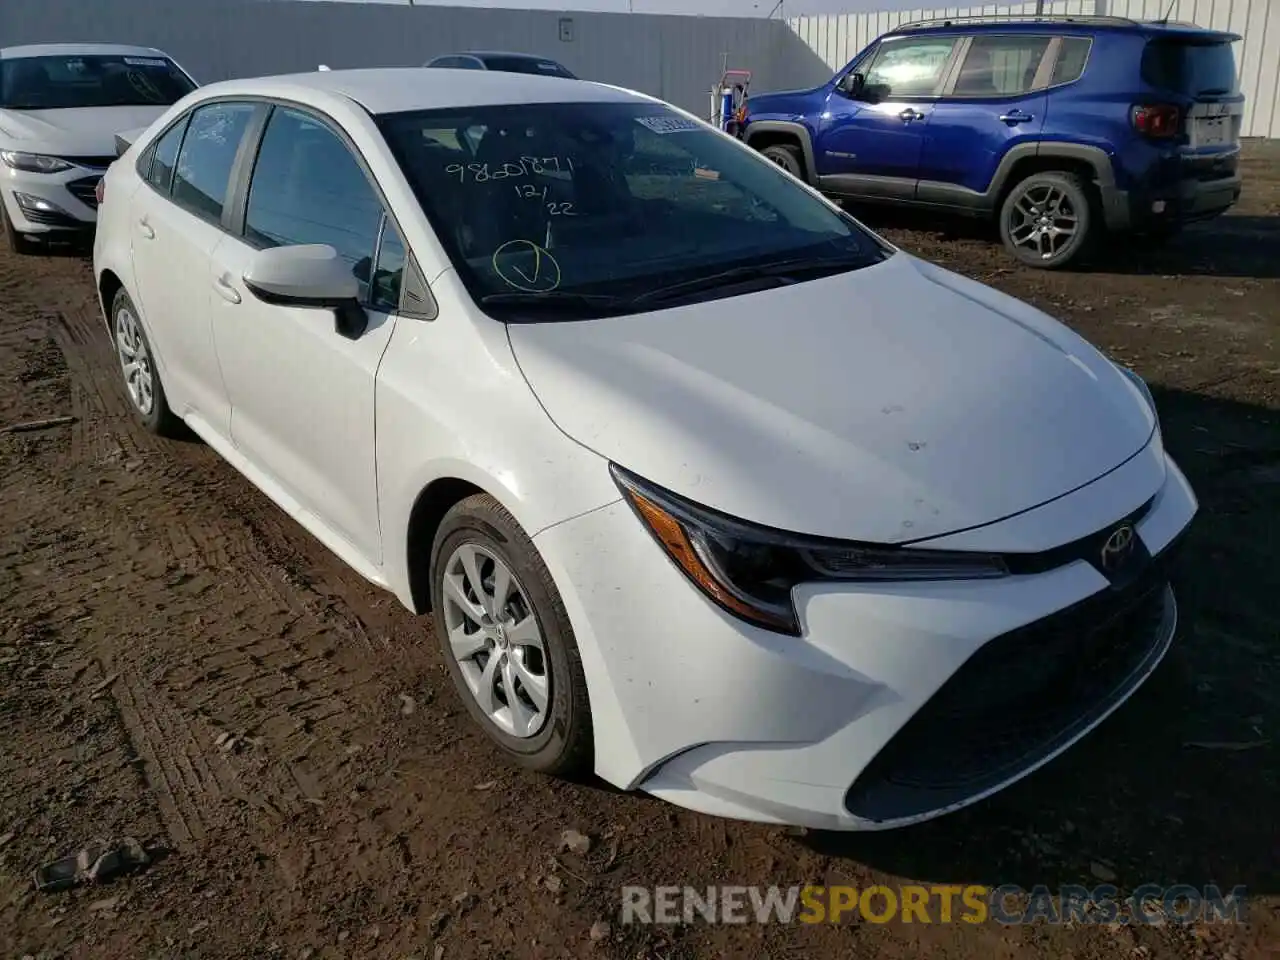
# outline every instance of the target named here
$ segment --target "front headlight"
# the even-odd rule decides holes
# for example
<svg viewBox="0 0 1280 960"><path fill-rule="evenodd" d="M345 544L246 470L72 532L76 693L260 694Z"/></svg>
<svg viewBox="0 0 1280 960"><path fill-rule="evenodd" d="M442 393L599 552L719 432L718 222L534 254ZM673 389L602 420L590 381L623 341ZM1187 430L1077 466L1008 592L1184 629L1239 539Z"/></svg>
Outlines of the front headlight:
<svg viewBox="0 0 1280 960"><path fill-rule="evenodd" d="M42 173L54 173L71 169L73 165L65 160L55 157L16 151L0 151L0 159L10 168L27 172Z"/></svg>
<svg viewBox="0 0 1280 960"><path fill-rule="evenodd" d="M999 578L1009 573L999 555L874 545L792 534L744 522L694 504L611 464L612 474L632 507L678 568L715 603L739 618L777 632L799 635L800 629L792 598L793 587L808 582L916 581Z"/></svg>

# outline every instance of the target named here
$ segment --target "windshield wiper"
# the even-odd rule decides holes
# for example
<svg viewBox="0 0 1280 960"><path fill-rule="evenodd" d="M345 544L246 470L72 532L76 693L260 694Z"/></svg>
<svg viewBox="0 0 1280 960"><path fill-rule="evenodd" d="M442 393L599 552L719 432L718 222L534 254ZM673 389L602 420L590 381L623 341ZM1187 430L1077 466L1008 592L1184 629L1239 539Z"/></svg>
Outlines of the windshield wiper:
<svg viewBox="0 0 1280 960"><path fill-rule="evenodd" d="M617 296L604 294L588 294L554 290L545 292L506 292L489 294L481 297L479 303L484 306L507 306L563 313L588 313L595 314L615 312L626 305L626 301Z"/></svg>
<svg viewBox="0 0 1280 960"><path fill-rule="evenodd" d="M836 256L792 258L769 262L759 265L736 267L703 277L650 290L635 297L633 303L665 300L714 289L759 278L775 278L785 282L844 272L867 266L877 261L877 257L867 251Z"/></svg>

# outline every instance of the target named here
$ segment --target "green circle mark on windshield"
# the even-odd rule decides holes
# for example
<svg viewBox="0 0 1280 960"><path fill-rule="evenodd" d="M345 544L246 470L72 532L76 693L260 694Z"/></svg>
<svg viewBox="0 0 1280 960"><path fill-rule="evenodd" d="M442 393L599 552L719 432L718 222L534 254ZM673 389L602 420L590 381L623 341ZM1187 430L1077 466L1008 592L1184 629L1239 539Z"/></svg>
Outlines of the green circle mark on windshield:
<svg viewBox="0 0 1280 960"><path fill-rule="evenodd" d="M527 293L548 293L558 288L561 281L560 265L549 251L530 241L524 240L510 240L498 247L492 255L492 267L497 276L511 288Z"/></svg>

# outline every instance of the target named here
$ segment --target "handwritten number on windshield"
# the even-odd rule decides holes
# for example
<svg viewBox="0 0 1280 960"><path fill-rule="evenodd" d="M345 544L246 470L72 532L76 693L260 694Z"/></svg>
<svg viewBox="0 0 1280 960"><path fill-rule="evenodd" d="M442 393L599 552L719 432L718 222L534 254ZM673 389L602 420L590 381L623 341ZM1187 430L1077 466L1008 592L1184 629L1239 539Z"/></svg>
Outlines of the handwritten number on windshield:
<svg viewBox="0 0 1280 960"><path fill-rule="evenodd" d="M457 176L460 183L465 183L469 180L477 184L514 177L566 172L572 173L574 168L571 158L547 157L540 158L523 156L516 160L495 164L486 163L450 164L445 167L446 174Z"/></svg>

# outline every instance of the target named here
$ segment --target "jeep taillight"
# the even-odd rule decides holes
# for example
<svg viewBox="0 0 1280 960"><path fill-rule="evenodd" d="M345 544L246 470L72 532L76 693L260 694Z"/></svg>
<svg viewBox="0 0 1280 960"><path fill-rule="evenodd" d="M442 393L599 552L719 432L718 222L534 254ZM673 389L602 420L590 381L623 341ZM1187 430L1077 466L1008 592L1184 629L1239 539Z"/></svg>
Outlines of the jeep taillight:
<svg viewBox="0 0 1280 960"><path fill-rule="evenodd" d="M1168 138L1176 136L1179 132L1179 128L1181 112L1176 105L1162 104L1142 104L1133 106L1131 116L1133 125L1138 132L1151 138Z"/></svg>

